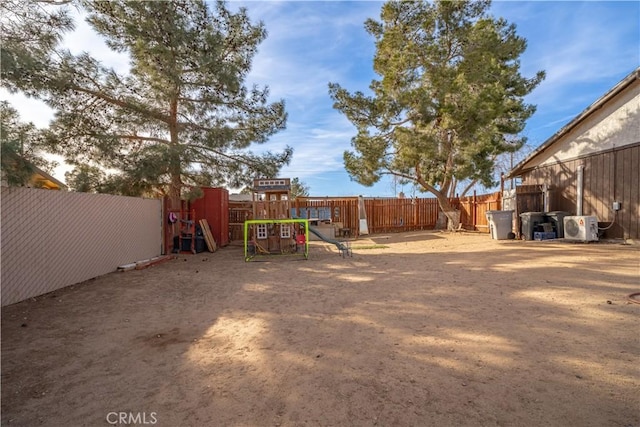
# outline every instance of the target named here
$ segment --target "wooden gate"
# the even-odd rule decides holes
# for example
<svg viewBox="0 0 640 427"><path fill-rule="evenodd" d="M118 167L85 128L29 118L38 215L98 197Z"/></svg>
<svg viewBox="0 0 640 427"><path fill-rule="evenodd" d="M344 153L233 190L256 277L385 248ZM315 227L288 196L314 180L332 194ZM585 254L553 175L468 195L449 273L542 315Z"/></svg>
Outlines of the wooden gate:
<svg viewBox="0 0 640 427"><path fill-rule="evenodd" d="M475 231L490 232L486 215L487 211L494 210L501 210L502 206L502 196L500 192L481 195L477 195L475 191L472 196L463 197L458 199L457 206L461 213L460 220L462 227L466 230L473 230Z"/></svg>
<svg viewBox="0 0 640 427"><path fill-rule="evenodd" d="M521 221L520 214L527 212L544 212L544 193L542 185L522 185L520 186L516 186L515 197L515 203L512 205L515 211L516 233L518 238L521 238Z"/></svg>

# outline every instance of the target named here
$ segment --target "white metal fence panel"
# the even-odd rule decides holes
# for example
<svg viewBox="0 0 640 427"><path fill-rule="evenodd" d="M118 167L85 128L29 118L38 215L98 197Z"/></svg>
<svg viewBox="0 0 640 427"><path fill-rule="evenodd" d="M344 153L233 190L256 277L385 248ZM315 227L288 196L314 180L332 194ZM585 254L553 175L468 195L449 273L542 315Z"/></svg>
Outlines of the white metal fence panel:
<svg viewBox="0 0 640 427"><path fill-rule="evenodd" d="M119 265L153 257L161 254L162 222L161 200L97 194L78 193L25 188L2 187L0 205L1 225L0 230L1 282L1 302L3 306L93 278L116 270Z"/></svg>

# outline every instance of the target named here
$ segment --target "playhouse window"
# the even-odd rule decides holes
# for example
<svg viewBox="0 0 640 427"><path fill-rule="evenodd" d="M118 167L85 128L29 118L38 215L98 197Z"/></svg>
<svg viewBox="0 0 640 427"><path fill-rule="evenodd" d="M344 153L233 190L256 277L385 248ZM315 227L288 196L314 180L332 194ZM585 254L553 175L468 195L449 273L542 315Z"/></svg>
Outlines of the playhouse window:
<svg viewBox="0 0 640 427"><path fill-rule="evenodd" d="M257 224L257 239L267 239L267 224Z"/></svg>
<svg viewBox="0 0 640 427"><path fill-rule="evenodd" d="M291 228L287 225L283 225L281 228L280 237L283 238L291 238Z"/></svg>

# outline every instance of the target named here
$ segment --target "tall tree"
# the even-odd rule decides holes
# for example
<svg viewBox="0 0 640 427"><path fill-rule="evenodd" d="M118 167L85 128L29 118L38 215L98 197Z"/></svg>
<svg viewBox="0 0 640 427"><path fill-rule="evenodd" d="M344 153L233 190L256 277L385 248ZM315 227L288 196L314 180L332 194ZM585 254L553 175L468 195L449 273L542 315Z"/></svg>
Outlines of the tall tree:
<svg viewBox="0 0 640 427"><path fill-rule="evenodd" d="M123 194L139 194L157 189L169 195L173 205L192 188L207 185L242 186L256 176L276 176L280 167L289 162L292 151L288 146L282 153L253 153L247 149L254 143L265 143L271 135L285 128L286 114L283 101L270 103L268 87L245 87L245 81L258 46L267 35L263 23L251 24L245 9L232 14L221 1L209 8L204 1L177 1L147 2L118 0L114 1L82 1L88 15L87 20L113 50L129 54L130 72L122 75L104 66L87 53L75 57L68 52L59 52L60 59L48 73L34 73L33 77L45 91L45 100L58 111L50 129L50 146L85 171L96 166L118 172L109 178L109 184Z"/></svg>
<svg viewBox="0 0 640 427"><path fill-rule="evenodd" d="M309 197L309 186L307 185L297 177L296 177L291 180L291 192L290 190L292 200L298 197Z"/></svg>
<svg viewBox="0 0 640 427"><path fill-rule="evenodd" d="M71 171L65 172L65 180L69 189L76 192L109 192L107 191L102 191L105 184L104 183L106 178L104 173L100 168L87 165L79 165Z"/></svg>
<svg viewBox="0 0 640 427"><path fill-rule="evenodd" d="M0 45L0 69L2 86L11 92L23 91L27 96L39 96L43 83L42 77L53 67L54 58L52 54L61 40L65 32L73 30L74 22L70 15L69 1L44 0L34 1L10 0L2 0L0 4L0 34L2 38Z"/></svg>
<svg viewBox="0 0 640 427"><path fill-rule="evenodd" d="M376 41L376 51L373 63L374 70L381 78L370 83L372 95L368 96L361 92L350 93L335 82L328 85L335 106L356 126L357 134L352 140L353 151L344 152L345 168L354 179L364 185L373 185L383 174L391 174L411 181L435 195L441 208L454 227L457 216L448 198L455 194L455 183L469 178L488 186L492 184L493 161L499 153L517 150L526 140L516 136L523 130L526 120L535 112L535 107L524 103L523 98L542 81L545 73L539 72L531 79L521 76L519 58L526 48L526 41L517 35L515 25L489 15L490 1L437 1L433 3L422 1L391 1L383 4L380 22L369 19L364 26Z"/></svg>

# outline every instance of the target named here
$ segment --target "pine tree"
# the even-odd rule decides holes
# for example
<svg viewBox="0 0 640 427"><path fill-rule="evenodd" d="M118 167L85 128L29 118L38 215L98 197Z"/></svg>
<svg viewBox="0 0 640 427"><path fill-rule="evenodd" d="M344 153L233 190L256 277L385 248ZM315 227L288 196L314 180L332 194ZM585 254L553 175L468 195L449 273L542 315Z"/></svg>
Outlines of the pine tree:
<svg viewBox="0 0 640 427"><path fill-rule="evenodd" d="M286 114L283 101L269 103L268 87L245 87L245 80L258 46L267 35L262 23L251 24L245 9L233 14L219 1L210 9L204 1L172 1L153 2L117 1L86 1L82 3L88 14L88 21L112 49L130 55L130 71L123 75L106 67L86 53L78 56L58 51L59 60L46 72L35 72L31 77L38 82L39 95L58 111L49 131L49 145L69 162L87 170L97 166L106 171L115 171L104 187L122 194L141 194L157 191L168 194L173 206L192 189L207 185L225 185L240 187L257 176L276 176L280 167L289 162L292 152L288 147L281 153L255 154L248 150L251 145L265 143L271 135L285 128Z"/></svg>
<svg viewBox="0 0 640 427"><path fill-rule="evenodd" d="M521 76L519 58L526 48L526 41L517 35L515 26L502 19L489 16L490 1L438 1L434 3L423 1L389 1L382 7L381 22L368 19L364 27L376 39L376 51L373 63L374 71L382 78L371 82L371 97L359 91L352 94L335 83L329 83L329 91L335 106L356 126L357 134L352 140L353 151L344 152L345 168L354 179L364 185L372 185L386 173L409 180L435 195L442 210L451 221L455 221L455 212L447 197L453 196L457 182L468 179L491 186L495 157L500 153L517 150L526 140L516 136L523 130L526 120L536 111L534 106L525 104L523 100L545 77L542 71L530 80Z"/></svg>
<svg viewBox="0 0 640 427"><path fill-rule="evenodd" d="M47 80L46 75L54 64L54 52L64 33L73 30L74 24L70 14L69 1L42 0L38 1L4 0L0 2L0 34L2 38L0 45L0 67L2 87L14 93L20 91L29 96L39 96Z"/></svg>
<svg viewBox="0 0 640 427"><path fill-rule="evenodd" d="M291 180L291 192L290 190L292 200L298 197L309 197L309 186L307 185L297 177L296 177Z"/></svg>

